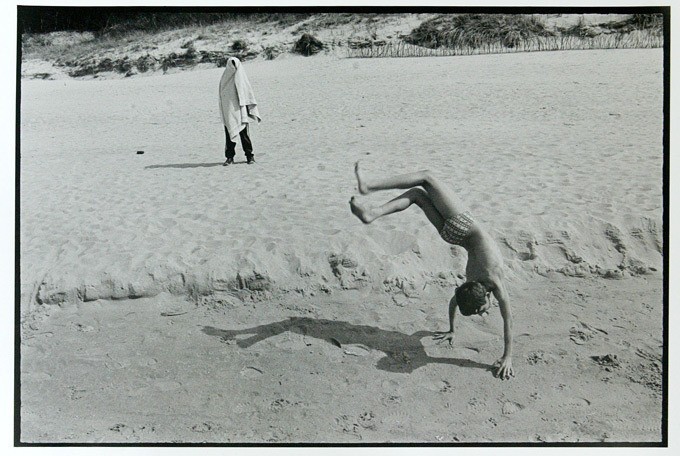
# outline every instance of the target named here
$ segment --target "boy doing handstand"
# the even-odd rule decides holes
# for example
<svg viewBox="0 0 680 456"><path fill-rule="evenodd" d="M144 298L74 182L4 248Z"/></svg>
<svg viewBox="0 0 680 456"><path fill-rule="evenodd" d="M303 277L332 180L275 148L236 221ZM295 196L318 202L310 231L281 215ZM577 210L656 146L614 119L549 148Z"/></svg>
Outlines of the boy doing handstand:
<svg viewBox="0 0 680 456"><path fill-rule="evenodd" d="M504 323L504 354L494 365L494 376L503 379L508 379L514 375L512 364L512 319L508 296L505 286L503 259L498 246L492 238L461 204L453 193L427 171L422 171L380 179L366 179L357 161L355 169L359 192L364 195L375 191L395 189L409 189L403 194L384 204L376 207L360 204L354 196L350 199L351 212L367 225L380 217L405 210L413 204L418 205L446 242L463 247L468 253L466 272L467 282L457 288L449 303L449 331L434 333L434 339L453 345L456 308L465 316L485 313L490 307L490 296L492 292L498 302Z"/></svg>

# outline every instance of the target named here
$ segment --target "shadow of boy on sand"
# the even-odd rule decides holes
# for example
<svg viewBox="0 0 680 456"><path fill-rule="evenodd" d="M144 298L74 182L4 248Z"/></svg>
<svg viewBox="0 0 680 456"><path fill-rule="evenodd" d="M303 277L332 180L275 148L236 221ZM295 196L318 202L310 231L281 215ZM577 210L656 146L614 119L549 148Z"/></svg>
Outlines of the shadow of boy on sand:
<svg viewBox="0 0 680 456"><path fill-rule="evenodd" d="M303 317L291 317L287 319L243 330L227 330L204 326L202 330L205 334L218 337L226 341L233 340L238 336L253 334L249 337L236 340L240 348L247 348L261 341L288 331L325 341L335 346L357 344L383 352L386 356L379 360L376 367L384 371L400 373L410 373L417 369L430 363L440 363L492 371L491 365L465 359L437 357L430 357L421 342L422 338L434 335L429 331L419 331L409 335L396 331L392 331L364 325L355 325L347 322Z"/></svg>

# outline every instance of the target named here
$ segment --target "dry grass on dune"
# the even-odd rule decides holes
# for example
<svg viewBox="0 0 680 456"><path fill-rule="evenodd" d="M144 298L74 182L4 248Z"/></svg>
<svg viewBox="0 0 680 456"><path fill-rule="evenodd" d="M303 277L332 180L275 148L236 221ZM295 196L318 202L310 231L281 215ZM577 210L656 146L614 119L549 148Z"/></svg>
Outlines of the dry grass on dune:
<svg viewBox="0 0 680 456"><path fill-rule="evenodd" d="M143 16L139 19L117 23L96 33L75 33L23 34L22 43L25 77L51 79L52 74L44 69L48 64L71 77L98 77L107 73L129 76L157 71L194 68L198 66L223 66L229 56L238 56L242 61L261 57L270 61L281 55L298 52L296 44L303 35L318 42L318 49L328 53L351 57L393 57L438 56L540 51L661 47L663 42L662 23L657 15L535 15L511 14L394 14L321 13L311 14L260 13L249 15L170 15L166 18Z"/></svg>

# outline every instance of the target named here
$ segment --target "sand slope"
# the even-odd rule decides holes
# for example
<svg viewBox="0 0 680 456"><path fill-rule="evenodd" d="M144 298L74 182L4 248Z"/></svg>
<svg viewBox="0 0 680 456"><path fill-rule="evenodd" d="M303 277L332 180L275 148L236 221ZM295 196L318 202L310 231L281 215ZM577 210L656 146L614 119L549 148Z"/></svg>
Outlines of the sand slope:
<svg viewBox="0 0 680 456"><path fill-rule="evenodd" d="M394 173L427 168L458 189L479 220L488 224L503 248L510 267L520 278L555 271L578 276L619 276L660 271L662 241L661 212L662 120L661 50L622 50L420 59L356 60L302 57L248 65L248 72L262 108L264 123L252 132L259 165L222 168L223 138L215 99L220 69L154 77L104 81L26 81L22 82L21 231L21 286L23 303L149 296L165 291L183 294L224 289L279 291L398 286L441 280L450 285L457 281L451 269L465 260L446 247L416 211L364 227L349 215L347 201L354 191L352 162L363 158L368 173ZM370 196L377 203L391 194Z"/></svg>

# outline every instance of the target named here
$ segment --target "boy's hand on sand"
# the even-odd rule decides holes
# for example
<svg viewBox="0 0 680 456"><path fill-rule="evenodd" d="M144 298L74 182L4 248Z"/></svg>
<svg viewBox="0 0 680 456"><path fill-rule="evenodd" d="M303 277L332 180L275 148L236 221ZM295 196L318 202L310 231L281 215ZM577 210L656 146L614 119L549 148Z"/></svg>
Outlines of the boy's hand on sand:
<svg viewBox="0 0 680 456"><path fill-rule="evenodd" d="M454 331L449 331L445 332L435 332L433 338L434 340L438 340L437 344L440 344L445 341L448 341L449 345L449 346L453 346L454 335Z"/></svg>
<svg viewBox="0 0 680 456"><path fill-rule="evenodd" d="M495 369L494 376L501 379L501 380L505 380L509 379L514 376L514 371L512 365L512 361L510 357L506 358L502 358L495 362L493 366Z"/></svg>

